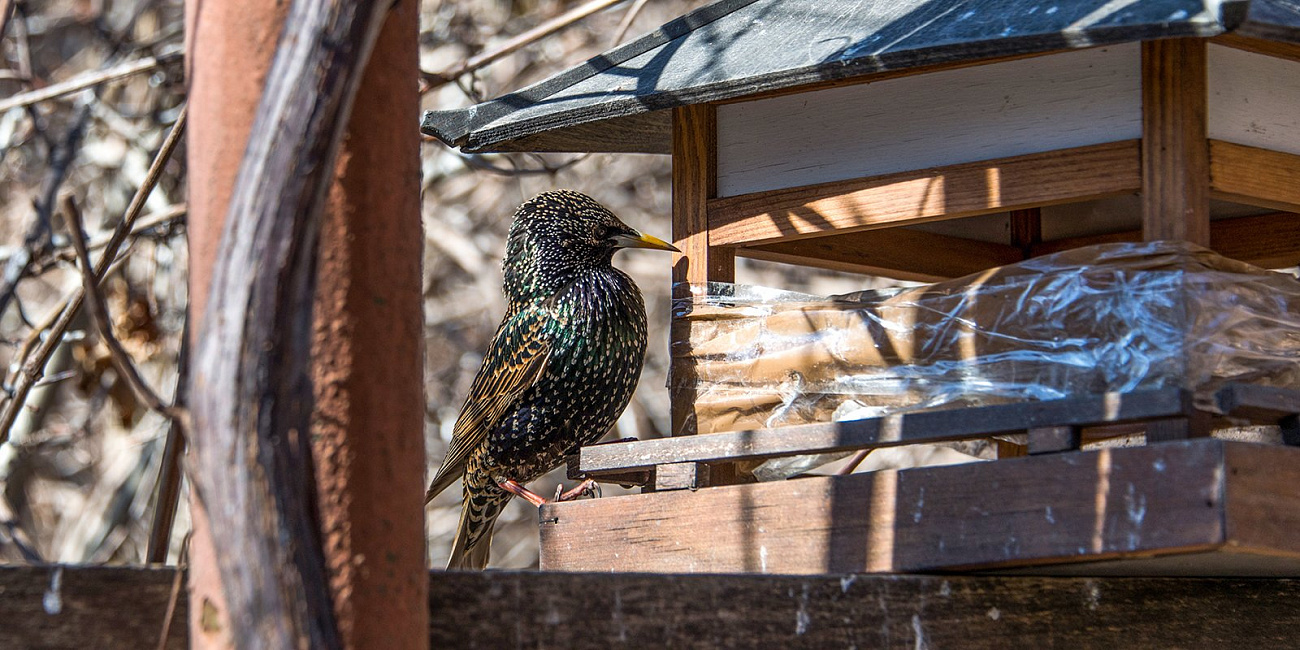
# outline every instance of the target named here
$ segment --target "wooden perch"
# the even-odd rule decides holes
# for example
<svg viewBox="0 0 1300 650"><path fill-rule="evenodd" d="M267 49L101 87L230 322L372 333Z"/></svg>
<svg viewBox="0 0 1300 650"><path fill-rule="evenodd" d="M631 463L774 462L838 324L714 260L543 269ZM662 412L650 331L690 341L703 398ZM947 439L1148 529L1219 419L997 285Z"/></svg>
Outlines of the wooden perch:
<svg viewBox="0 0 1300 650"><path fill-rule="evenodd" d="M313 395L307 375L315 253L321 211L343 131L364 66L372 50L388 3L360 0L296 0L287 17L293 37L281 40L264 90L231 201L193 370L194 480L198 496L212 520L211 530L230 620L239 622L231 631L235 647L341 647L316 520L309 429Z"/></svg>

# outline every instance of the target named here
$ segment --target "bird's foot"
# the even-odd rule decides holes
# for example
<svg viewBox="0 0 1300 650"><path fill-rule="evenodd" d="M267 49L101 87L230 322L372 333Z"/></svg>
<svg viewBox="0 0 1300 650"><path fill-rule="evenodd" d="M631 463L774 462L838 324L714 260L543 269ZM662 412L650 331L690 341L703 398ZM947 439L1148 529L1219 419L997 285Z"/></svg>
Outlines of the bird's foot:
<svg viewBox="0 0 1300 650"><path fill-rule="evenodd" d="M503 490L527 500L535 506L540 508L543 505L550 502L546 498L541 496L525 487L521 484L511 479L500 481L498 484Z"/></svg>
<svg viewBox="0 0 1300 650"><path fill-rule="evenodd" d="M593 479L587 479L570 490L565 491L562 485L558 485L556 490L555 501L560 502L572 500L584 496L589 496L595 498L599 498L601 494L599 485Z"/></svg>

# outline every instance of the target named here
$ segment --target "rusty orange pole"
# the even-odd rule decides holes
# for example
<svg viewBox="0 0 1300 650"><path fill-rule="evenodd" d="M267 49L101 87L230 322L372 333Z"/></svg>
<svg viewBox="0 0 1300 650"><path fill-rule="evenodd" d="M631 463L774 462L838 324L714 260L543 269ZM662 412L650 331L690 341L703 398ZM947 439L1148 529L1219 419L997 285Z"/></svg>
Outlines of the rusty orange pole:
<svg viewBox="0 0 1300 650"><path fill-rule="evenodd" d="M423 521L423 435L421 261L417 64L418 0L401 0L392 9L366 71L343 144L322 231L313 345L317 408L313 435L323 530L338 623L348 647L425 648L428 637L427 579ZM191 331L198 333L232 188L289 3L186 1L186 16L190 119L188 138ZM208 528L213 523L196 500L191 500L194 526L190 557L190 639L194 648L229 648L229 626Z"/></svg>

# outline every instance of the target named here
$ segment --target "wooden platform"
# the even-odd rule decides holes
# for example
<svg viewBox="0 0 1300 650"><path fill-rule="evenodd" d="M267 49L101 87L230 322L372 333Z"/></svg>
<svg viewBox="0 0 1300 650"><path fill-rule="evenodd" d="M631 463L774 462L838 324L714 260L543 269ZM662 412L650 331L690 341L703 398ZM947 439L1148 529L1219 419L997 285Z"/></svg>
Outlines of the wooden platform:
<svg viewBox="0 0 1300 650"><path fill-rule="evenodd" d="M542 566L548 570L808 574L848 572L916 572L996 569L1009 566L1042 565L1033 572L1091 573L1085 563L1140 558L1138 565L1095 564L1096 574L1300 576L1300 448L1198 439L1086 452L1071 452L972 464L633 495L547 505L541 511Z"/></svg>

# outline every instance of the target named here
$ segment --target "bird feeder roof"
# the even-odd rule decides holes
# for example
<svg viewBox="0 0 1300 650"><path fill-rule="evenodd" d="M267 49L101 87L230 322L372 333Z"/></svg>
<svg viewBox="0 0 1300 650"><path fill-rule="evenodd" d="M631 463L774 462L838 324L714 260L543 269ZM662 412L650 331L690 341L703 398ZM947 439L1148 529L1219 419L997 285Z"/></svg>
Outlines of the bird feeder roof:
<svg viewBox="0 0 1300 650"><path fill-rule="evenodd" d="M816 83L927 66L1174 37L1210 37L1231 33L1249 38L1300 43L1300 3L1295 0L722 0L684 15L639 38L522 90L467 108L425 112L421 130L467 152L532 151L670 153L670 108L732 99Z"/></svg>

